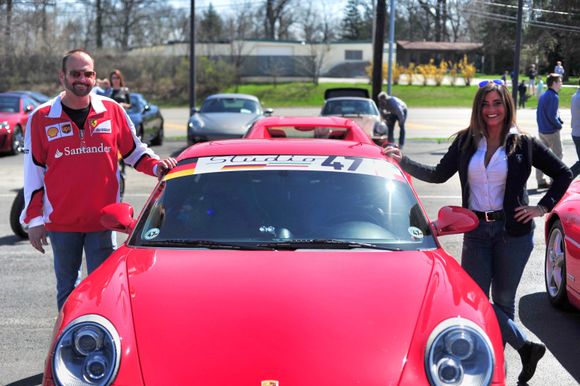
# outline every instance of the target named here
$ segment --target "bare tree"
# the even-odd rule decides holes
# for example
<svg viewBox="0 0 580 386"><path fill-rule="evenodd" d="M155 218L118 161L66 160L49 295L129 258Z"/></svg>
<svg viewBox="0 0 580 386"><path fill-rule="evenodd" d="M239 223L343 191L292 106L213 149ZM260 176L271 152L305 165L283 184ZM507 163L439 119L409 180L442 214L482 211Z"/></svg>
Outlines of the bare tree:
<svg viewBox="0 0 580 386"><path fill-rule="evenodd" d="M226 32L229 37L230 35L230 54L235 72L235 83L237 87L241 82L241 70L244 64L248 52L246 40L252 35L252 27L254 24L254 20L250 3L247 1L240 11L226 21Z"/></svg>
<svg viewBox="0 0 580 386"><path fill-rule="evenodd" d="M288 35L290 26L292 25L293 21L289 6L293 0L266 0L265 7L265 14L264 27L265 37L271 39L279 39Z"/></svg>

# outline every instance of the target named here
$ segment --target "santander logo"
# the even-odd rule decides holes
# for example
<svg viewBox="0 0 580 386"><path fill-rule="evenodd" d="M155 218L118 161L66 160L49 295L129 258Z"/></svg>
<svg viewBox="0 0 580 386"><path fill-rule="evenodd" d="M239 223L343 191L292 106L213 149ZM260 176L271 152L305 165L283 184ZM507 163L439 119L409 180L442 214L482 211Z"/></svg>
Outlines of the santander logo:
<svg viewBox="0 0 580 386"><path fill-rule="evenodd" d="M112 147L104 145L102 142L99 146L85 146L74 148L69 147L65 147L63 152L57 149L54 156L57 159L63 156L73 156L86 154L103 153L109 153Z"/></svg>

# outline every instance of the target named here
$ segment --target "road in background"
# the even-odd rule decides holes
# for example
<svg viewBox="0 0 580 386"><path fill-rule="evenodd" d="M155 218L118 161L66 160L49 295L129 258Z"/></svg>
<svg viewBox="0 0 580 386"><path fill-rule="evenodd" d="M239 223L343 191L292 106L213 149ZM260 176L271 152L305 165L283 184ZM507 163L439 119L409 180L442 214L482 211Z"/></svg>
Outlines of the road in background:
<svg viewBox="0 0 580 386"><path fill-rule="evenodd" d="M45 255L36 252L29 244L13 235L8 222L10 207L18 189L22 187L22 155L12 156L0 156L2 175L0 182L0 340L0 385L27 386L39 384L42 377L43 365L56 316L56 305L55 282L52 264L52 252L49 246ZM525 271L519 288L516 317L531 338L543 341L548 349L546 356L539 364L538 372L529 385L547 385L572 386L580 384L580 344L580 311L562 312L551 307L546 297L543 276L544 259L543 222L538 218L534 241L536 245ZM445 205L461 205L459 179L455 176L444 184L429 184L418 181L413 182L431 219L435 219L439 208ZM156 183L155 178L141 174L128 167L125 201L131 203L138 214ZM449 145L435 141L408 140L405 149L406 154L418 161L431 164L436 163ZM521 367L517 353L508 346L506 353L508 385L514 386ZM179 141L165 141L163 146L153 148L162 157L176 155L185 148L185 140ZM462 236L453 235L440 238L443 245L456 259L460 257ZM450 127L449 117L461 114L456 110L448 111L448 121L438 109L426 111L432 118L422 117L426 122L430 119L441 119L442 126ZM571 142L564 145L565 162L569 165L576 159L575 151ZM529 193L533 204L537 203L541 196L535 189L535 180L532 172Z"/></svg>
<svg viewBox="0 0 580 386"><path fill-rule="evenodd" d="M464 128L469 124L471 108L409 108L408 116L406 124L406 139L447 138L456 132ZM165 135L169 138L185 138L189 114L189 108L162 108L165 124ZM537 134L536 109L519 109L517 122L521 129L531 134ZM315 116L320 114L320 108L306 107L302 108L274 108L274 116ZM571 141L570 109L561 109L561 115L565 125L561 133L563 141ZM398 125L395 132L398 136Z"/></svg>

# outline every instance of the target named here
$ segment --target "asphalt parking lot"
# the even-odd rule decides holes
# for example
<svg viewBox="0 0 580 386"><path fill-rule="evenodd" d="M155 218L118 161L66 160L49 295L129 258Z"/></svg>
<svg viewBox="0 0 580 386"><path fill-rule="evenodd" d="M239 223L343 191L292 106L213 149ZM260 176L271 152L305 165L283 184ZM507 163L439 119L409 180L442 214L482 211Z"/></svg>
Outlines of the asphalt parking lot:
<svg viewBox="0 0 580 386"><path fill-rule="evenodd" d="M0 268L0 385L37 385L41 381L44 359L46 355L54 321L56 317L55 286L50 248L45 255L36 252L29 244L13 235L8 222L10 206L17 190L22 186L22 155L12 156L0 156L2 175L0 182ZM544 249L542 220L536 222L535 247L519 287L517 317L531 337L541 341L549 348L546 356L540 363L536 375L529 385L548 385L571 386L580 384L580 311L562 312L551 307L545 295L543 272ZM435 185L415 181L415 186L431 219L436 218L437 210L443 205L460 205L460 189L458 180L456 176L445 184ZM433 164L441 157L448 145L435 140L426 140L427 136L409 133L405 153L419 161ZM131 203L139 211L156 182L154 178L140 174L131 169L128 173L125 201ZM520 368L519 359L516 352L508 347L506 351L508 385L515 385ZM176 155L185 147L185 141L168 140L162 147L153 148L161 156ZM448 236L440 239L444 246L452 255L459 257L461 245L461 236ZM166 116L168 137L180 135L174 134L171 127L176 126L175 133L185 136L185 121L171 120L169 111ZM576 157L571 141L565 141L564 161L570 165ZM536 204L542 193L535 190L535 181L533 173L529 183L531 202ZM409 132L419 125L418 120L409 124ZM467 120L460 121L456 113L457 124L466 124ZM441 132L437 137L445 137L447 132Z"/></svg>

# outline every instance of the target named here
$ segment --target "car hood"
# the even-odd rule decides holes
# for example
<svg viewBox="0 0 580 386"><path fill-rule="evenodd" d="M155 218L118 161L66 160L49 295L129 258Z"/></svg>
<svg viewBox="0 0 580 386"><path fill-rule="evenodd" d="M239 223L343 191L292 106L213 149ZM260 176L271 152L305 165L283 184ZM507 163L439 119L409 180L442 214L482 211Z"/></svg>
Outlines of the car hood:
<svg viewBox="0 0 580 386"><path fill-rule="evenodd" d="M223 133L239 134L242 135L247 131L247 126L252 122L257 119L258 115L254 114L228 113L212 113L208 114L200 114L196 116L204 122L204 128L201 130Z"/></svg>
<svg viewBox="0 0 580 386"><path fill-rule="evenodd" d="M137 249L126 258L137 344L145 384L176 384L195 383L206 384L216 380L221 384L260 385L261 380L279 380L281 385L318 384L349 385L355 384L382 385L397 383L402 371L433 266L433 259L429 252L339 251L271 251L149 250Z"/></svg>
<svg viewBox="0 0 580 386"><path fill-rule="evenodd" d="M19 119L20 113L16 113L0 112L0 122L5 121L15 121Z"/></svg>

